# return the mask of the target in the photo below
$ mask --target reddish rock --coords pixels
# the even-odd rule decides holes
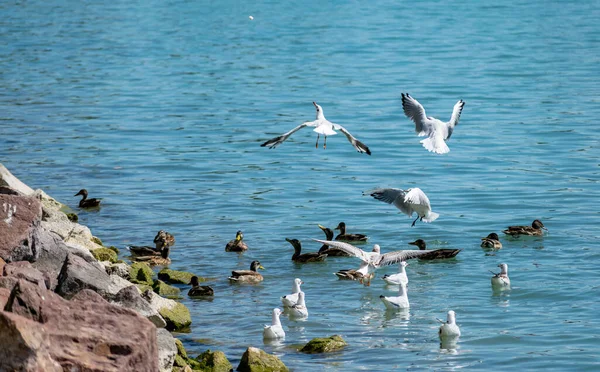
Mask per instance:
[[[44,289],[46,289],[45,279],[43,274],[38,270],[33,267],[30,262],[26,261],[17,261],[5,265],[3,271],[5,276],[10,276],[14,277],[18,279],[23,279],[35,284],[39,286]]]
[[[41,220],[42,212],[41,204],[35,197],[30,197],[0,194],[0,257],[7,262],[29,260],[33,257],[33,251],[28,239],[32,227]]]
[[[0,274],[4,272],[3,269],[6,263],[1,257],[0,259]]]
[[[24,280],[20,280],[11,293],[4,312],[0,313],[0,357],[4,366],[20,366],[26,360],[55,361],[65,370],[98,371],[158,371],[157,333],[154,325],[134,311],[110,304],[92,290],[84,289],[68,301],[53,293]],[[15,346],[11,346],[14,340],[26,339],[30,333],[34,334],[36,342],[32,343],[24,342]],[[52,370],[51,368],[8,368],[27,371]],[[19,353],[4,353],[4,350],[11,350],[19,346]],[[8,333],[11,337],[3,337]]]
[[[0,288],[0,310],[4,309],[5,306],[8,301],[11,292],[9,289],[5,288]]]

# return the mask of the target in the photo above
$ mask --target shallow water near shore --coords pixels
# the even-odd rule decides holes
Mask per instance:
[[[472,2],[454,4],[438,1],[405,4],[393,1],[331,5],[321,2],[240,4],[228,1],[206,4],[181,1],[67,4],[53,0],[2,4],[0,76],[0,160],[15,176],[72,207],[105,245],[150,244],[157,230],[164,229],[176,235],[171,268],[190,271],[209,278],[216,294],[212,301],[183,298],[194,319],[189,333],[178,334],[193,357],[209,348],[223,351],[235,366],[249,345],[278,355],[293,370],[487,369],[495,367],[526,369],[598,369],[600,345],[598,315],[600,219],[600,137],[595,124],[600,114],[600,86],[597,80],[600,50],[599,3],[508,1],[495,6]],[[371,237],[364,250],[378,243],[384,252],[413,248],[407,243],[422,237],[430,248],[462,248],[456,259],[432,262],[411,261],[408,266],[410,311],[398,314],[386,312],[378,296],[395,294],[380,278],[398,267],[382,268],[369,287],[335,278],[334,271],[359,267],[356,259],[330,256],[325,263],[298,265],[290,260],[294,248],[284,238],[300,238],[306,251],[317,251],[321,245],[309,239],[325,237],[316,224],[332,227],[345,220],[349,233],[364,233]],[[451,153],[440,157],[424,150],[401,108],[400,92],[408,92],[423,104],[429,115],[447,121],[458,98],[467,102],[450,142]],[[422,188],[441,217],[432,224],[416,223],[391,206],[361,195],[362,191],[377,187]],[[327,119],[340,124],[371,148],[372,156],[357,153],[342,134],[328,138],[327,149],[315,148],[316,135],[308,128],[298,132],[276,149],[261,148],[260,143],[315,117],[312,100],[322,105]],[[296,277],[301,277],[310,315],[306,321],[281,320],[288,337],[281,343],[262,343],[262,329]],[[504,248],[494,252],[479,248],[480,238],[514,224],[529,224],[538,217],[550,231],[545,237],[513,238],[501,236]],[[312,338],[341,334],[349,345],[345,350],[325,355],[302,355],[296,348]],[[440,349],[437,320],[453,309],[463,333],[454,350]],[[265,266],[263,284],[230,286],[226,278],[234,269],[247,269],[254,258]],[[491,291],[490,271],[507,262],[513,290],[498,294]],[[75,194],[81,187],[104,200],[99,210],[78,210]],[[241,229],[251,250],[242,254],[224,252],[224,246]]]

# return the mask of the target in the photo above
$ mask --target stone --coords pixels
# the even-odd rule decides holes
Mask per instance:
[[[110,275],[117,275],[125,279],[129,280],[130,274],[130,266],[125,263],[118,263],[102,262],[103,266],[105,267],[105,271]]]
[[[189,272],[173,270],[167,268],[163,268],[158,274],[158,278],[170,284],[189,284],[194,274]],[[206,280],[203,278],[199,277],[199,281],[202,282]]]
[[[167,324],[166,328],[171,331],[179,331],[187,329],[191,323],[191,316],[189,310],[182,304],[173,300],[164,298],[151,291],[147,291],[142,294],[142,297],[148,301],[153,308],[158,311],[160,315],[164,318]]]
[[[109,302],[136,311],[137,313],[151,321],[157,328],[162,328],[166,326],[166,322],[158,312],[144,299],[142,297],[135,286],[130,283],[128,284],[130,285],[122,289],[117,293],[109,298]]]
[[[180,295],[180,289],[176,287],[169,285],[162,281],[158,279],[154,281],[153,288],[154,292],[162,296],[169,297],[176,297]]]
[[[207,350],[194,359],[199,362],[199,370],[210,372],[228,372],[234,369],[233,367],[223,352],[219,351],[215,351]]]
[[[306,353],[320,353],[336,351],[344,348],[347,344],[340,335],[335,335],[327,338],[315,338],[308,342],[300,351]]]
[[[112,263],[115,263],[118,259],[117,254],[112,250],[108,248],[98,248],[100,249],[95,249],[91,251],[92,254],[96,260],[101,261],[108,261]]]
[[[267,353],[260,349],[253,347],[248,347],[248,348],[243,355],[241,360],[237,368],[237,371],[244,372],[265,372],[286,371],[290,371],[281,360],[275,356]]]
[[[3,269],[6,263],[1,257],[0,259],[0,273],[3,273]]]
[[[175,359],[178,350],[175,343],[175,339],[170,332],[162,328],[157,330],[158,355],[159,361],[159,367],[161,372],[171,371],[173,367]]]
[[[110,293],[109,289],[110,277],[102,268],[89,263],[80,257],[73,254],[69,253],[64,263],[58,278],[58,284],[56,288],[56,292],[65,298],[69,299],[83,289],[90,289],[98,293],[103,296]]]
[[[181,356],[182,358],[187,359],[188,357],[187,352],[181,340],[177,339],[175,339],[175,341],[177,349],[177,354]]]
[[[131,265],[130,270],[130,278],[129,280],[133,283],[144,284],[152,286],[154,281],[153,279],[154,273],[150,267],[147,263],[136,262]]]
[[[10,276],[14,277],[18,279],[23,279],[35,284],[39,286],[44,289],[46,289],[45,277],[41,272],[33,267],[30,262],[26,261],[17,261],[5,265],[3,271],[4,276]]]
[[[133,287],[133,290],[137,291],[136,287],[129,281],[116,275],[109,275],[109,279],[108,288],[106,292],[107,296],[104,295],[104,293],[99,293],[107,299],[111,298],[111,295],[115,295],[119,292],[125,288],[129,287]]]
[[[4,288],[0,288],[0,310],[3,309],[8,301],[11,291],[11,289]]]
[[[33,227],[38,224],[41,218],[41,205],[39,201],[33,197],[0,194],[0,258],[7,262],[31,260],[35,254],[30,239],[30,234]]]
[[[15,191],[21,195],[30,195],[34,193],[34,190],[22,182],[16,177],[0,162],[0,186],[9,188]]]
[[[66,217],[67,215],[68,220],[74,223],[78,223],[78,221],[79,219],[77,214],[72,212],[68,213],[65,213]]]

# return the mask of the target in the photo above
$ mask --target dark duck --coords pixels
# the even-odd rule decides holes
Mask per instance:
[[[335,238],[335,240],[339,241],[356,242],[366,242],[368,238],[366,235],[362,234],[347,234],[346,231],[346,226],[345,222],[340,222],[336,228],[334,229],[336,230],[340,230],[340,234],[338,234]]]
[[[456,256],[462,249],[437,249],[432,251],[425,255],[418,257],[421,260],[428,260],[441,259],[452,258]],[[408,243],[411,245],[415,245],[421,250],[427,250],[426,242],[421,239],[417,239],[416,241]]]
[[[88,193],[86,189],[82,189],[78,192],[74,196],[82,195],[82,198],[79,203],[79,207],[82,208],[88,208],[97,207],[101,204],[101,199],[97,198],[94,198],[88,199]]]
[[[286,242],[287,241],[294,247],[295,251],[291,258],[295,262],[300,263],[317,262],[324,261],[328,254],[316,252],[304,253],[303,255],[301,252],[302,249],[300,240],[294,239],[290,239],[286,238]]]

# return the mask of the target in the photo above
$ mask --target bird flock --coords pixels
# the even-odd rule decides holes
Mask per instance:
[[[366,251],[352,244],[364,244],[368,239],[367,234],[347,233],[345,222],[340,222],[336,228],[340,233],[334,238],[334,231],[322,225],[317,225],[325,234],[326,239],[311,239],[322,244],[318,252],[302,252],[301,240],[284,238],[295,249],[290,259],[297,264],[307,264],[326,260],[328,256],[342,256],[359,258],[359,268],[342,269],[334,273],[340,280],[357,281],[369,287],[379,268],[391,265],[398,265],[398,273],[390,275],[383,275],[382,280],[388,285],[399,286],[395,296],[379,296],[386,310],[397,311],[409,309],[407,263],[411,259],[428,260],[453,259],[461,249],[428,249],[424,240],[418,239],[410,244],[420,248],[382,253],[380,245],[374,244],[372,250]],[[449,122],[427,116],[422,105],[408,93],[401,93],[401,100],[404,113],[414,124],[417,135],[426,138],[420,141],[424,148],[435,154],[447,154],[450,150],[447,143],[459,122],[466,101],[460,100],[454,105]],[[411,226],[415,226],[417,221],[432,223],[441,216],[432,210],[429,197],[418,187],[408,188],[379,188],[363,191],[363,194],[396,207],[402,213],[412,218],[416,214]],[[327,147],[327,137],[335,135],[339,131],[343,133],[354,149],[360,153],[372,154],[371,149],[355,137],[344,127],[326,120],[322,106],[313,101],[316,112],[316,120],[304,122],[287,132],[264,142],[261,146],[273,149],[285,142],[291,135],[305,127],[312,127],[317,136],[315,147],[319,148],[319,140],[323,135],[323,149]],[[265,325],[263,329],[264,340],[284,339],[286,335],[281,322],[281,315],[287,315],[290,320],[302,320],[309,316],[305,294],[301,287],[304,283],[299,277],[292,280],[292,293],[280,297],[283,310],[273,308],[271,324]],[[159,265],[171,263],[168,257],[175,238],[161,229],[154,239],[155,246],[128,246],[133,260]],[[452,348],[462,332],[456,322],[456,313],[448,308],[446,320],[437,319],[442,323],[438,332],[442,347]],[[233,270],[227,280],[233,284],[262,282],[264,278],[258,269],[265,269],[260,262],[256,260],[251,262],[249,270]],[[541,236],[546,228],[541,221],[536,219],[530,226],[509,226],[503,233],[512,237],[527,236]],[[494,292],[511,290],[507,263],[499,263],[500,273],[492,272],[491,287]],[[249,249],[241,229],[233,239],[226,244],[224,251],[242,253]],[[215,291],[209,286],[200,286],[198,278],[194,276],[190,283],[192,287],[187,294],[192,297],[213,296]],[[503,248],[498,235],[493,232],[481,239],[481,247],[495,250]],[[84,188],[75,195],[82,195],[79,208],[96,208],[100,206],[101,199],[87,199],[88,192]]]

